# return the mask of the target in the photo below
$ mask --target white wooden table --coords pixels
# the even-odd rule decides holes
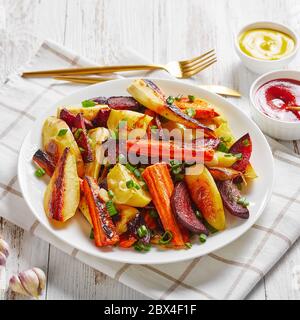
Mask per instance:
[[[7,74],[26,61],[36,48],[38,41],[32,34],[42,38],[52,39],[99,63],[109,62],[109,50],[117,44],[125,44],[131,46],[147,57],[157,62],[165,62],[169,60],[192,56],[211,48],[218,50],[219,63],[198,76],[200,83],[226,85],[238,89],[247,97],[249,86],[256,76],[242,67],[232,48],[232,36],[237,27],[252,21],[268,19],[291,24],[299,33],[300,29],[300,4],[298,0],[111,0],[0,0],[0,81],[4,81]],[[146,299],[147,297],[115,281],[70,257],[55,248],[0,218],[0,233],[11,245],[11,256],[8,262],[8,274],[17,272],[33,266],[39,266],[46,271],[48,278],[48,285],[43,299]],[[293,290],[290,274],[293,266],[300,264],[300,246],[298,241],[293,247],[257,286],[249,296],[248,299],[300,299],[300,291]],[[21,299],[10,293],[0,294],[0,299]],[[298,152],[298,143],[287,143],[286,145]],[[7,50],[11,38],[17,43],[12,50]],[[234,101],[241,105],[245,104],[245,99]],[[294,65],[300,65],[299,56]]]

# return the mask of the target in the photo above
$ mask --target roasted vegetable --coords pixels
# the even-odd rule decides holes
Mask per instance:
[[[117,232],[119,235],[125,233],[127,230],[127,223],[136,217],[136,215],[140,212],[135,208],[130,206],[122,205],[117,205],[118,212],[119,212],[117,221],[116,222],[116,226]]]
[[[162,116],[166,118],[175,122],[179,122],[187,127],[192,128],[203,129],[206,135],[214,137],[214,132],[209,128],[203,125],[198,121],[190,117],[185,113],[181,111],[178,107],[173,104],[168,104],[164,95],[160,89],[151,81],[146,79],[139,79],[134,81],[127,89],[130,94],[139,102],[144,106]]]
[[[77,130],[73,133],[81,153],[83,159],[85,163],[89,163],[93,161],[93,155],[90,144],[88,138],[86,129],[83,116],[80,112],[76,117],[74,122],[74,126]]]
[[[82,182],[81,188],[82,192],[78,208],[87,220],[92,227],[93,227],[88,205],[86,199],[84,195],[83,182],[83,180],[81,180]],[[109,201],[109,197],[106,190],[102,188],[99,185],[100,190],[99,191],[99,196],[102,201],[105,202]]]
[[[118,163],[110,170],[107,176],[107,180],[108,188],[112,191],[114,195],[113,199],[115,203],[120,204],[124,204],[135,207],[144,207],[151,202],[151,198],[149,193],[143,189],[140,185],[140,183],[132,173],[122,164]],[[131,184],[132,186],[129,185],[129,182],[133,182]]]
[[[227,122],[222,122],[214,131],[217,137],[222,140],[222,141],[228,148],[234,143],[235,139],[231,130]]]
[[[208,167],[209,171],[215,180],[225,181],[226,180],[232,180],[242,175],[241,172],[234,170],[230,168],[214,167]]]
[[[149,124],[152,120],[153,118],[147,115],[138,112],[127,110],[111,110],[109,117],[107,121],[107,126],[109,130],[116,131],[120,128],[120,122],[126,122],[127,128],[129,131],[135,129],[143,129],[146,133],[146,130]]]
[[[206,167],[200,165],[196,165],[188,169],[192,171],[189,171],[185,176],[185,180],[191,196],[193,201],[201,212],[206,221],[217,230],[223,230],[226,226],[225,215],[222,200],[220,194],[213,178]]]
[[[174,214],[173,214],[171,206],[171,197],[174,190],[174,186],[166,163],[158,163],[148,167],[144,170],[142,175],[148,186],[154,204],[158,212],[165,231],[169,231],[172,235],[172,244],[179,247],[184,246],[184,241],[180,230]]]
[[[126,96],[113,96],[109,98],[108,97],[107,102],[108,106],[112,109],[119,110],[128,110],[137,111],[141,106],[134,98]]]
[[[58,119],[54,117],[48,117],[45,121],[43,126],[42,133],[42,137],[43,147],[45,150],[51,157],[56,164],[66,147],[70,148],[70,152],[75,156],[78,174],[81,178],[84,174],[84,163],[80,151],[72,133],[65,121]],[[60,132],[64,131],[64,135],[59,135],[59,131]]]
[[[111,111],[112,110],[108,107],[104,108],[101,108],[98,112],[94,119],[93,118],[92,124],[96,127],[107,127],[107,122]]]
[[[93,156],[93,161],[85,164],[85,174],[92,177],[98,181],[101,166],[102,166],[104,155],[104,151],[102,148],[102,144],[107,140],[109,136],[109,132],[106,128],[100,127],[88,131],[88,137],[90,144]]]
[[[58,117],[59,118],[63,120],[67,123],[71,130],[74,126],[75,128],[75,123],[76,115],[70,112],[68,109],[64,108],[61,108],[57,111],[59,112]],[[86,129],[88,130],[92,128],[93,128],[93,124],[88,120],[84,118],[84,121]]]
[[[197,119],[198,120],[204,120],[211,119],[218,116],[219,115],[214,108],[214,107],[204,100],[199,98],[195,98],[192,102],[188,97],[182,97],[179,99],[175,99],[174,104],[180,109],[184,112],[188,114],[190,113],[193,114],[193,118]]]
[[[79,181],[77,173],[76,164],[74,155],[71,153],[70,148],[65,148],[58,162],[54,172],[46,189],[44,196],[44,207],[47,217],[61,222],[64,222],[74,216],[78,206],[80,198],[80,190]]]
[[[227,153],[222,152],[220,151],[216,151],[213,156],[212,160],[208,161],[205,162],[205,165],[209,167],[224,167],[228,168],[233,166],[232,165],[237,161],[237,159],[234,155]]]
[[[201,160],[206,161],[212,161],[214,154],[214,150],[210,148],[198,147],[197,148],[192,144],[187,144],[183,146],[176,144],[171,141],[145,140],[142,139],[137,141],[133,140],[127,140],[127,149],[129,154],[135,154],[144,156],[149,157],[153,157],[159,158],[165,161],[172,160],[174,159],[179,161],[194,162],[197,160],[199,163]]]
[[[121,235],[120,236],[119,246],[123,248],[128,248],[132,247],[137,240],[137,238],[133,235],[129,233],[125,233]]]
[[[171,199],[171,203],[173,211],[177,218],[178,222],[186,228],[194,233],[199,234],[203,233],[208,235],[208,231],[204,225],[196,216],[194,211],[192,207],[192,203],[190,197],[189,192],[184,181],[183,181],[176,184]]]
[[[62,109],[66,109],[68,111],[72,114],[76,116],[78,113],[82,113],[84,118],[85,119],[89,121],[90,124],[92,120],[94,120],[100,109],[105,108],[107,108],[107,105],[95,105],[97,106],[86,107],[82,107],[72,106],[62,107],[58,108],[57,112],[57,116],[60,117],[61,115],[61,111]],[[87,128],[88,129],[89,129],[88,125]]]
[[[230,153],[234,155],[235,155],[239,154],[241,159],[237,161],[232,165],[232,169],[243,172],[245,171],[249,163],[249,160],[251,156],[252,150],[252,142],[249,134],[246,134],[233,144],[229,150]]]
[[[55,164],[53,160],[48,154],[43,151],[39,149],[40,150],[37,150],[33,156],[33,160],[37,165],[43,169],[44,169],[47,174],[47,175],[51,177],[55,169]]]
[[[85,175],[83,184],[84,192],[85,197],[88,205],[91,218],[93,224],[94,236],[96,246],[101,247],[109,245],[114,245],[119,241],[119,237],[116,231],[116,228],[112,220],[107,211],[104,201],[100,198],[99,193],[100,189],[99,187],[93,178],[86,176]]]
[[[221,181],[217,183],[225,208],[233,215],[243,219],[248,219],[249,217],[249,211],[246,205],[246,201],[241,201],[242,197],[240,192],[237,187],[232,181],[228,180],[226,181]]]

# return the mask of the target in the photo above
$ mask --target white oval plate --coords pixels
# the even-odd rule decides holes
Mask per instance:
[[[41,135],[44,119],[48,116],[56,114],[56,107],[63,105],[78,105],[82,101],[93,97],[102,96],[128,95],[126,89],[133,79],[120,79],[90,86],[62,99],[55,105],[48,108],[42,116],[35,123],[32,129],[25,138],[20,151],[18,166],[18,175],[21,188],[24,198],[39,222],[55,236],[70,245],[93,256],[119,262],[138,264],[159,264],[176,262],[190,259],[210,253],[232,242],[242,235],[252,226],[262,213],[271,195],[274,174],[273,157],[267,141],[255,123],[236,107],[228,101],[217,95],[195,86],[176,81],[156,79],[152,79],[167,95],[190,94],[198,96],[208,100],[223,110],[236,137],[240,137],[249,131],[253,142],[253,150],[251,161],[259,177],[252,184],[248,186],[246,195],[250,203],[250,217],[247,221],[235,218],[227,214],[227,229],[209,237],[205,244],[201,244],[196,240],[191,249],[187,250],[162,250],[153,247],[149,253],[140,253],[132,249],[124,249],[115,247],[102,249],[96,247],[89,237],[91,228],[84,218],[79,212],[61,228],[54,227],[45,214],[43,207],[43,196],[48,178],[39,179],[34,176],[35,168],[31,159],[33,154],[41,145]]]

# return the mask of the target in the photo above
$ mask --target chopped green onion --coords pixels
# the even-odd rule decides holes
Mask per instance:
[[[148,251],[151,249],[151,244],[147,244],[143,243],[140,241],[138,241],[134,246],[134,248],[135,250],[140,252],[145,251],[147,252]]]
[[[114,194],[112,190],[108,190],[108,195],[111,199],[112,198],[114,197]]]
[[[247,207],[249,206],[249,201],[244,197],[242,197],[238,199],[237,202],[239,204],[246,208]]]
[[[202,217],[202,215],[200,211],[198,210],[196,210],[195,214],[198,219],[201,219]]]
[[[166,100],[167,104],[171,105],[172,104],[174,103],[175,98],[173,96],[169,96]]]
[[[46,173],[44,169],[42,168],[38,168],[35,172],[35,176],[40,178],[41,177]]]
[[[81,153],[85,152],[85,149],[81,147],[79,147],[79,149]]]
[[[106,207],[108,212],[110,216],[114,216],[114,215],[118,214],[118,212],[113,202],[111,201],[113,200],[110,200],[106,202]]]
[[[63,136],[67,133],[68,129],[60,129],[58,133],[58,136]]]
[[[164,245],[168,244],[172,239],[173,238],[173,234],[169,231],[165,231],[165,233],[164,233],[159,241],[159,244]]]
[[[126,180],[126,184],[127,188],[134,188],[138,190],[140,189],[140,186],[132,180],[128,180],[127,182]]]
[[[74,134],[75,139],[78,139],[80,135],[83,130],[80,128],[76,130]]]
[[[188,98],[190,102],[194,102],[195,98],[195,96],[193,95],[188,95]]]
[[[186,109],[186,113],[190,118],[191,116],[191,118],[195,116],[196,112],[194,108],[188,108]]]
[[[155,125],[153,125],[149,128],[151,128],[151,130],[157,130],[159,128]]]
[[[83,101],[82,102],[82,106],[85,108],[92,107],[96,105],[96,103],[94,101],[90,100],[85,100]]]
[[[244,141],[242,142],[244,146],[249,146],[250,144],[249,140],[248,139],[244,139],[246,140],[242,140]]]
[[[225,143],[224,142],[220,142],[217,149],[219,151],[227,153],[229,150]]]
[[[120,163],[124,163],[126,161],[126,157],[122,154],[119,154],[118,156],[118,160]]]
[[[94,231],[92,228],[90,234],[90,239],[94,239]]]
[[[141,178],[141,174],[139,170],[137,169],[136,168],[133,172],[133,174],[134,174],[136,178],[140,179]]]
[[[130,180],[126,181],[126,184],[127,188],[133,188],[134,186],[134,181],[133,180]]]
[[[118,140],[119,138],[118,132],[116,131],[110,131],[111,137],[113,140]]]
[[[238,160],[239,158],[239,160],[243,158],[243,154],[242,153],[239,153],[234,155]]]
[[[205,243],[207,239],[207,236],[204,234],[200,234],[199,236],[199,240],[201,243]]]
[[[129,163],[125,163],[127,164],[125,165],[127,169],[131,172],[135,172],[134,171],[136,168]]]
[[[230,153],[228,153],[223,156],[225,157],[230,157],[234,156]]]
[[[145,225],[141,225],[137,230],[138,235],[141,239],[142,238],[148,234],[148,230],[146,226]]]
[[[176,102],[177,101],[180,101],[182,99],[182,95],[180,93],[179,95],[175,97]]]
[[[192,248],[192,244],[190,242],[186,242],[185,245],[188,249]]]
[[[151,209],[149,213],[152,218],[158,218],[158,214],[156,210],[155,209]]]
[[[226,143],[227,142],[231,142],[232,138],[230,137],[220,137],[220,140]]]

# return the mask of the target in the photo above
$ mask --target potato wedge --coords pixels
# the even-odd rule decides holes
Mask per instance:
[[[135,177],[124,165],[118,163],[111,169],[107,176],[108,189],[112,191],[114,195],[113,201],[118,204],[123,204],[135,207],[144,207],[151,202],[151,198],[148,192],[144,190],[140,186],[140,189],[132,188],[128,188],[126,184],[127,181],[133,180],[134,183],[139,185],[139,181]]]
[[[75,156],[78,174],[81,178],[84,174],[84,165],[82,157],[80,151],[71,131],[66,123],[62,120],[55,117],[48,117],[45,121],[43,126],[42,133],[42,139],[43,147],[48,154],[53,158],[54,162],[58,161],[66,147],[70,148],[70,152]],[[58,134],[62,129],[67,130],[64,135],[60,136]]]
[[[92,177],[97,180],[98,180],[100,170],[102,163],[102,143],[108,139],[109,135],[109,131],[105,128],[100,127],[90,130],[89,129],[88,136],[93,155],[93,161],[85,164],[85,174]]]
[[[75,158],[70,149],[71,148],[65,148],[58,162],[55,170],[51,178],[44,195],[44,206],[45,212],[48,218],[62,222],[66,221],[75,215],[80,199],[80,187]]]
[[[223,167],[228,168],[232,166],[237,160],[237,158],[233,155],[219,151],[216,151],[214,154],[213,158],[211,161],[205,162],[205,165],[209,167]]]
[[[137,112],[129,110],[116,110],[112,109],[109,116],[107,123],[107,126],[109,130],[116,131],[118,128],[121,121],[126,121],[127,123],[127,128],[129,131],[135,129],[143,129],[146,133],[146,130],[150,122],[152,121],[153,117]]]
[[[107,105],[95,105],[97,106],[90,107],[72,106],[66,106],[58,107],[57,112],[57,117],[59,118],[61,110],[64,108],[65,108],[70,112],[76,116],[78,113],[82,113],[83,117],[88,120],[91,121],[95,118],[101,108],[107,108]]]
[[[199,165],[195,165],[192,169],[194,174],[189,174],[185,175],[185,180],[191,196],[198,209],[201,210],[203,216],[209,224],[218,230],[223,230],[226,226],[225,215],[222,200],[219,192],[215,182],[213,178],[206,167]]]

